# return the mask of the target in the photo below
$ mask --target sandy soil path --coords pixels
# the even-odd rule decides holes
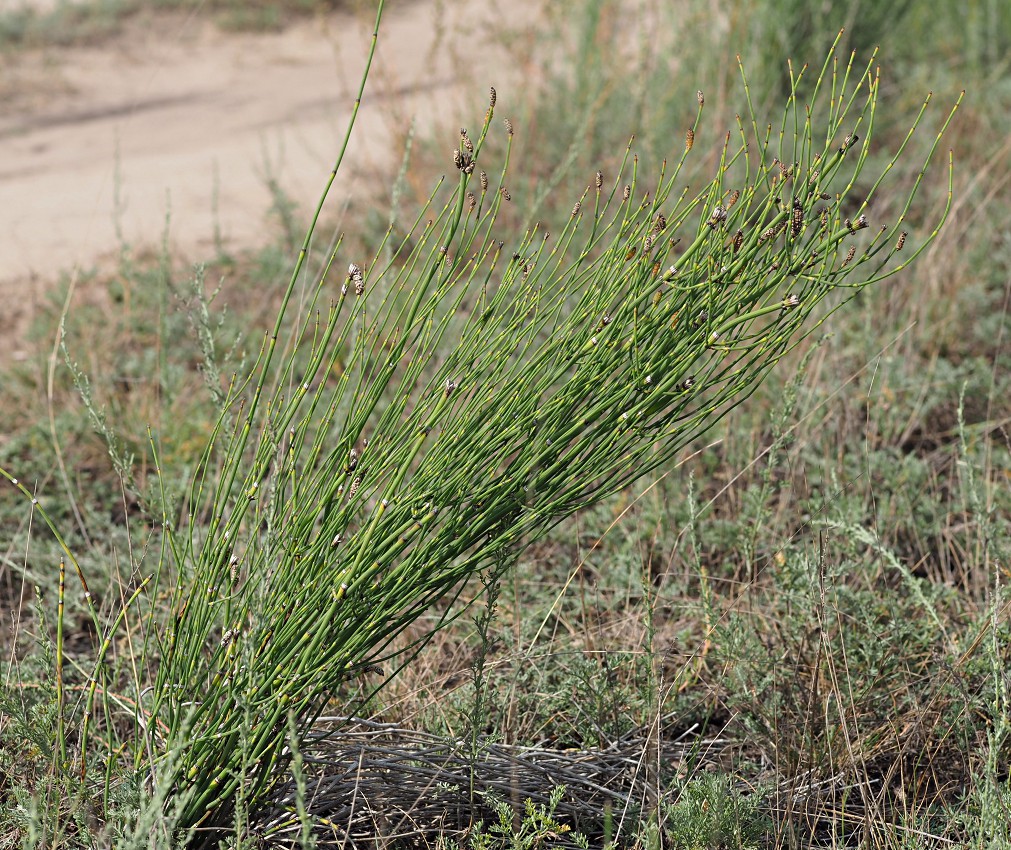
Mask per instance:
[[[228,34],[196,16],[148,17],[130,23],[122,36],[96,47],[26,52],[0,57],[0,338],[10,354],[41,292],[63,271],[90,266],[118,250],[121,235],[131,245],[159,244],[168,222],[170,243],[181,255],[195,259],[208,256],[217,226],[229,249],[260,244],[270,199],[264,175],[270,170],[288,194],[307,206],[318,197],[342,137],[371,36],[371,19],[346,12],[305,20],[278,34]],[[356,190],[363,175],[399,162],[402,152],[389,142],[416,117],[420,133],[434,126],[456,127],[464,114],[479,119],[489,83],[502,88],[516,81],[515,61],[489,34],[505,19],[513,28],[536,20],[537,0],[417,0],[394,5],[385,18],[374,68],[347,162],[331,197],[336,204]]]

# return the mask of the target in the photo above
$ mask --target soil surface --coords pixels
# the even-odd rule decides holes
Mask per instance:
[[[136,247],[161,244],[166,234],[174,255],[199,261],[212,256],[216,231],[228,251],[263,244],[271,198],[270,178],[305,209],[314,204],[335,161],[358,87],[373,29],[373,17],[345,11],[303,19],[277,34],[229,33],[199,15],[143,13],[127,21],[120,35],[93,46],[9,51],[0,57],[0,336],[6,356],[18,356],[21,335],[42,293],[64,272],[85,271],[115,256],[123,244]],[[446,127],[447,157],[462,117],[482,118],[489,84],[502,89],[520,83],[517,65],[500,36],[503,21],[520,34],[537,19],[538,0],[404,0],[386,11],[373,69],[348,153],[328,202],[337,207],[355,192],[370,191],[366,181],[385,174],[390,186],[403,153],[400,143],[414,118],[418,135]]]

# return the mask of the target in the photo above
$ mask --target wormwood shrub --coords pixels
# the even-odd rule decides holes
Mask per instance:
[[[708,848],[735,848],[742,850],[760,846],[769,825],[759,811],[759,794],[745,796],[731,785],[728,777],[717,775],[703,775],[684,782],[673,802],[664,804],[662,826],[671,847],[688,850],[704,850]]]
[[[904,220],[940,137],[939,131],[896,220],[871,222],[871,203],[891,190],[888,174],[905,149],[904,141],[877,176],[866,173],[880,81],[873,68],[831,54],[813,82],[798,72],[779,126],[762,124],[746,97],[746,117],[725,137],[714,178],[695,190],[680,183],[704,109],[704,93],[681,152],[647,184],[631,151],[614,177],[597,172],[558,234],[533,226],[520,237],[503,230],[498,218],[511,199],[508,184],[512,125],[505,121],[506,152],[495,170],[482,157],[496,108],[495,90],[479,133],[462,132],[452,154],[456,185],[439,185],[403,240],[380,246],[375,259],[343,256],[341,239],[320,276],[309,283],[303,273],[313,229],[307,234],[276,320],[249,372],[228,382],[218,420],[179,503],[163,487],[159,567],[134,585],[114,623],[94,622],[103,637],[77,729],[79,756],[68,747],[69,734],[61,724],[58,764],[85,766],[101,724],[104,746],[129,768],[150,778],[177,826],[212,841],[216,829],[243,823],[266,799],[291,762],[292,740],[306,737],[350,677],[407,662],[432,632],[395,641],[438,601],[455,600],[469,578],[501,575],[517,552],[565,518],[662,466],[752,392],[776,363],[853,294],[903,268],[937,233],[907,234]],[[131,697],[134,726],[94,721],[105,656],[127,613],[140,597],[167,600],[168,615],[151,604],[139,650],[138,677]],[[61,630],[57,618],[56,682],[62,711]],[[449,604],[435,630],[461,609]],[[13,476],[3,473],[27,498],[31,492]],[[152,433],[152,455],[163,451]]]

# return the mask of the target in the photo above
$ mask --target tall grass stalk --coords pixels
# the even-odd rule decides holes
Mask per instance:
[[[495,95],[474,139],[463,131],[451,155],[458,177],[438,186],[404,239],[379,246],[376,262],[341,256],[341,239],[315,283],[302,276],[322,196],[275,323],[250,374],[231,379],[219,418],[180,507],[164,500],[163,566],[150,580],[149,595],[169,595],[168,624],[145,650],[156,670],[153,688],[143,698],[145,741],[135,741],[135,764],[150,769],[182,828],[229,826],[237,799],[248,809],[263,803],[293,757],[288,742],[303,739],[351,677],[420,647],[431,633],[402,634],[435,604],[455,599],[468,580],[501,564],[563,519],[662,466],[756,389],[767,372],[849,297],[905,267],[935,235],[950,206],[950,157],[948,201],[933,231],[907,237],[905,217],[952,112],[948,114],[915,181],[903,191],[888,179],[906,143],[873,175],[867,174],[879,84],[875,68],[831,53],[812,84],[798,72],[779,126],[764,123],[751,107],[724,140],[714,178],[693,190],[680,180],[704,111],[704,95],[681,152],[647,183],[630,148],[619,174],[593,177],[558,234],[535,224],[518,237],[499,221],[507,204],[512,127],[507,120],[503,160],[492,179],[484,155],[495,112]],[[896,220],[870,221],[874,198],[905,191]],[[287,311],[300,284],[309,307],[292,323]],[[921,110],[905,142],[923,123]]]

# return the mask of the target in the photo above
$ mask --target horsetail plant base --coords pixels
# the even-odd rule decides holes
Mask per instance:
[[[716,173],[701,188],[687,186],[683,174],[698,151],[706,98],[699,91],[697,117],[676,154],[652,178],[642,174],[631,144],[619,174],[592,174],[563,228],[551,234],[538,224],[517,235],[506,226],[513,125],[496,119],[495,91],[478,133],[462,131],[447,160],[452,175],[437,186],[406,236],[388,239],[373,257],[347,256],[339,239],[322,274],[307,286],[303,267],[324,191],[272,331],[266,334],[253,368],[227,382],[217,423],[180,505],[164,491],[159,567],[139,584],[111,624],[93,620],[101,639],[80,728],[73,733],[60,722],[60,769],[84,773],[105,678],[104,657],[135,600],[169,595],[167,626],[152,608],[143,654],[157,659],[156,679],[134,697],[134,729],[109,749],[149,781],[183,833],[208,841],[234,821],[237,801],[252,811],[266,804],[304,738],[347,681],[364,671],[406,663],[432,632],[397,640],[438,602],[454,599],[475,575],[501,575],[518,552],[569,516],[668,464],[687,445],[749,396],[777,363],[854,294],[889,277],[919,255],[938,229],[917,242],[905,220],[951,112],[946,117],[909,194],[895,220],[875,221],[872,202],[895,191],[888,178],[928,107],[880,173],[868,174],[879,82],[874,66],[831,54],[819,72],[799,71],[779,124],[765,124],[749,106],[716,153]],[[56,682],[62,682],[62,581],[57,626]],[[59,536],[58,530],[24,484],[3,470]],[[487,162],[491,134],[503,134],[502,157]],[[86,582],[70,548],[64,546],[67,561]],[[300,320],[291,325],[288,314],[300,300]]]

